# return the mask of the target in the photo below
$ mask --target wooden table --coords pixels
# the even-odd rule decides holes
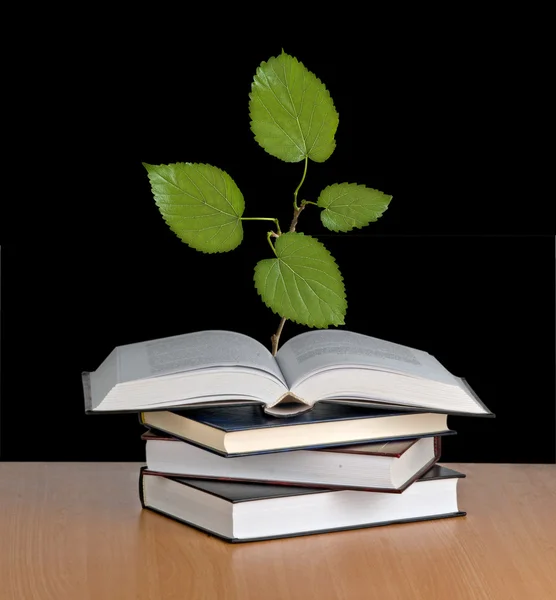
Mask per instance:
[[[468,511],[468,517],[270,541],[232,545],[149,511],[142,511],[138,499],[138,463],[0,463],[0,600],[312,600],[462,600],[556,600],[556,465],[524,465],[448,464],[468,475],[459,484],[460,509]]]

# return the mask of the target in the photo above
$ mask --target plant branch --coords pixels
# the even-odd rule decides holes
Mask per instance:
[[[303,200],[300,206],[297,201],[299,191],[306,178],[308,162],[308,156],[305,160],[303,175],[301,180],[294,193],[294,212],[289,231],[294,232],[297,226],[299,216],[308,202]],[[282,317],[279,324],[276,332],[271,336],[272,350],[272,355],[275,356],[277,352],[280,338],[286,319],[285,317]],[[268,241],[272,248],[275,255],[276,255],[275,249],[270,240],[270,234],[269,232]]]
[[[290,226],[289,231],[291,232],[295,232],[298,221],[299,216],[305,206],[306,205],[302,203],[299,207],[294,210],[294,214]]]
[[[272,348],[272,356],[276,356],[277,351],[280,337],[283,327],[285,323],[286,319],[285,317],[282,317],[277,330],[276,333],[271,336]]]

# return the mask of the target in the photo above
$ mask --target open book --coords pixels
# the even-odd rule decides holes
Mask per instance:
[[[451,414],[492,415],[462,378],[454,376],[433,356],[425,352],[350,331],[329,329],[304,332],[285,342],[275,356],[260,342],[241,333],[219,330],[207,330],[116,347],[95,371],[82,373],[86,413],[144,411],[178,407],[256,403],[263,405],[265,412],[277,416],[287,416],[308,410],[317,402],[322,400],[389,408],[429,410]]]

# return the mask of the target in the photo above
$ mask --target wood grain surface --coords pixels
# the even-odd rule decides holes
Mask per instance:
[[[468,475],[459,484],[459,505],[467,517],[278,540],[232,545],[149,511],[142,511],[138,498],[138,463],[0,463],[0,600],[373,600],[554,600],[556,596],[556,465],[446,464]]]

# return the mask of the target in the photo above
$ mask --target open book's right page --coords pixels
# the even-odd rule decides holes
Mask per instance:
[[[305,377],[326,369],[338,367],[358,367],[378,369],[423,378],[461,387],[461,381],[452,374],[435,358],[426,352],[384,340],[345,330],[316,330],[300,334],[289,340],[281,347],[276,356],[277,361],[290,389],[300,383]]]

